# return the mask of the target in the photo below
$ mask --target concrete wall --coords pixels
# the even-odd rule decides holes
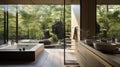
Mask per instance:
[[[72,49],[75,49],[75,45],[76,45],[77,41],[80,41],[80,5],[71,5],[71,44],[73,45],[71,47]],[[75,31],[75,28],[76,28],[76,31]],[[77,32],[76,32],[77,31]]]

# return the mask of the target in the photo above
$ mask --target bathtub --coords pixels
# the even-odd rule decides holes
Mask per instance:
[[[40,43],[42,44],[38,43],[19,43],[15,45],[11,45],[5,46],[0,48],[0,61],[35,61],[36,58],[43,52],[44,48],[44,44]]]

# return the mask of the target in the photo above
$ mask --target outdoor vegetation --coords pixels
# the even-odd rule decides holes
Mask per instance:
[[[55,24],[56,21],[61,21],[63,24],[64,26],[63,18],[64,20],[64,6],[62,5],[19,5],[17,6],[18,8],[18,33],[19,39],[43,39],[44,37],[44,33],[47,29],[51,35],[52,36],[56,38],[50,39],[52,40],[57,39],[56,36],[57,35],[52,32],[52,25]],[[15,38],[16,35],[16,5],[8,5],[8,30],[9,28],[8,33],[9,39],[11,39]],[[66,27],[66,31],[69,32],[70,32],[71,24],[71,7],[70,5],[66,5],[66,21],[65,19]],[[3,38],[4,26],[4,7],[2,4],[0,7],[0,38]]]
[[[108,37],[119,37],[120,35],[120,6],[118,5],[97,5],[97,22],[100,26],[100,33],[98,34],[101,38],[102,37],[105,35]],[[104,33],[105,31],[106,33],[107,34]]]

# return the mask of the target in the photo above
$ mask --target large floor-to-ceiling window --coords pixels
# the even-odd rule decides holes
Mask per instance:
[[[120,26],[119,28],[120,23],[118,22],[120,22],[119,18],[120,20],[120,5],[97,5],[96,9],[97,7],[97,22],[100,26],[100,33],[97,35],[100,37],[120,37]],[[106,31],[106,34],[104,34],[104,31]]]
[[[7,5],[7,24],[8,22],[7,28],[8,28],[7,32],[8,36],[7,34],[8,37],[8,40],[14,40],[15,42],[16,38],[16,5]]]
[[[4,43],[4,9],[3,5],[0,5],[0,45]]]
[[[6,43],[10,41],[22,42],[20,41],[23,40],[41,40],[46,39],[52,43],[56,42],[57,40],[57,48],[59,45],[63,48],[71,50],[70,51],[71,52],[72,47],[73,47],[73,51],[72,53],[69,53],[69,50],[67,55],[67,52],[66,55],[64,54],[66,58],[65,58],[64,57],[65,63],[71,62],[69,63],[73,63],[75,61],[69,57],[68,59],[69,54],[71,54],[74,53],[75,56],[75,51],[74,50],[76,49],[75,47],[74,49],[75,45],[71,45],[71,38],[75,38],[71,36],[74,36],[75,28],[80,28],[79,27],[79,25],[75,26],[74,27],[73,29],[71,26],[71,4],[67,5],[66,6],[67,2],[63,4],[65,5],[61,4],[63,5],[4,5],[4,22],[5,20],[4,27],[4,40]],[[72,5],[77,5],[78,10],[78,16],[74,15],[76,16],[73,15],[75,19],[72,20],[74,26],[74,22],[78,21],[77,23],[79,24],[79,16],[80,12],[79,7],[80,9],[80,2],[78,1],[79,3],[75,4],[75,3]],[[73,14],[77,12],[77,11],[73,10]],[[71,28],[72,30],[73,33],[71,33]],[[66,62],[67,59],[68,62]],[[75,60],[76,62],[76,59]]]
[[[2,34],[4,35],[3,38],[4,38],[6,43],[10,41],[18,42],[16,41],[20,42],[20,40],[41,40],[46,39],[51,43],[52,43],[63,40],[64,38],[64,24],[65,26],[65,28],[66,34],[70,35],[71,29],[71,6],[69,5],[65,5],[66,9],[65,11],[66,11],[65,15],[66,19],[65,18],[65,25],[64,23],[64,6],[62,5],[4,5],[2,6],[1,7],[1,36]],[[3,34],[2,32],[3,29]],[[3,26],[2,24],[3,22]]]

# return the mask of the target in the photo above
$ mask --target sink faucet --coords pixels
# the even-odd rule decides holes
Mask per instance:
[[[11,45],[14,45],[14,40],[11,40]]]

